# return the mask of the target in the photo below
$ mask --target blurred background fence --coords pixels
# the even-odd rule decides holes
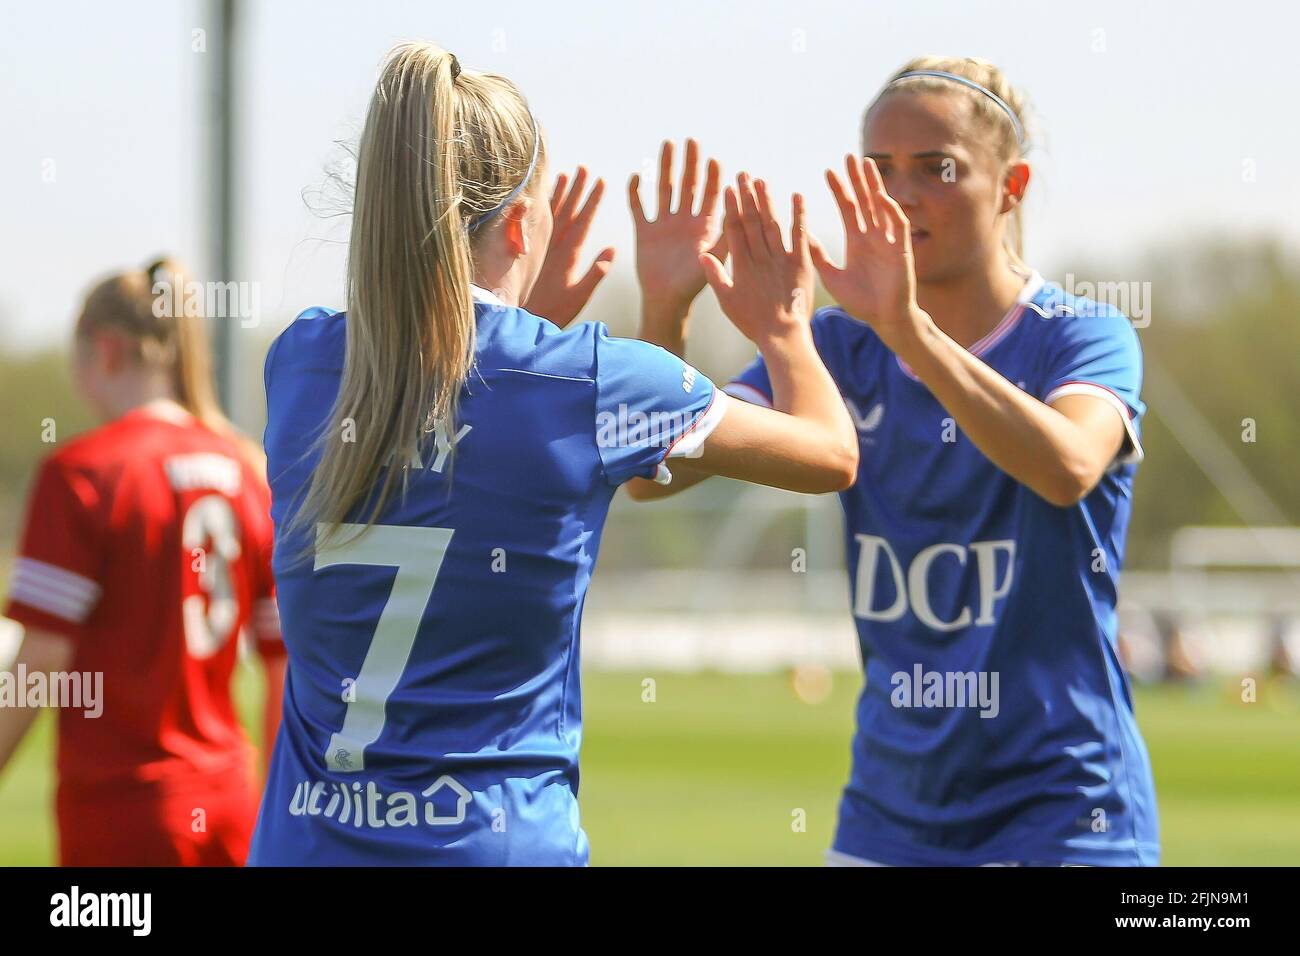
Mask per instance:
[[[1270,240],[1226,246],[1182,240],[1127,271],[1151,276],[1147,325],[1139,329],[1147,370],[1143,435],[1146,458],[1138,470],[1126,568],[1121,581],[1123,630],[1131,666],[1141,680],[1270,667],[1295,674],[1300,653],[1300,420],[1293,395],[1300,366],[1300,262]],[[585,619],[585,660],[596,667],[649,663],[751,670],[809,661],[855,668],[858,656],[848,606],[840,514],[835,496],[803,496],[717,479],[663,502],[639,505],[619,495],[610,516]],[[65,350],[6,351],[0,344],[0,585],[12,559],[24,497],[38,458],[47,451],[41,422],[53,420],[61,441],[91,424],[69,381]],[[706,292],[694,325],[689,358],[707,374],[723,382],[749,359],[750,349],[726,324]],[[256,435],[261,429],[260,364],[266,345],[283,322],[267,322],[260,337],[238,336],[233,358],[243,426]],[[624,334],[635,332],[636,290],[627,285],[607,291],[596,315]]]

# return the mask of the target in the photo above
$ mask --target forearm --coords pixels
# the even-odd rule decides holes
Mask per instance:
[[[702,457],[674,463],[674,480],[665,486],[642,480],[629,484],[629,494],[636,500],[651,500],[670,496],[715,474],[812,494],[844,489],[855,479],[858,465],[857,435],[837,386],[818,357],[808,325],[797,323],[759,343],[772,386],[773,404],[772,410],[733,399],[725,416],[703,448]]]
[[[12,668],[15,674],[21,669],[29,673],[57,674],[68,670],[73,660],[73,643],[62,635],[30,628],[25,634]],[[4,769],[33,723],[41,708],[24,706],[20,707],[0,707],[0,772]]]
[[[640,324],[637,337],[643,340],[660,346],[681,358],[685,358],[687,330],[691,312],[691,304],[660,298],[642,293]]]
[[[1000,469],[1050,502],[1061,506],[1072,504],[1089,490],[1097,465],[1091,439],[1072,420],[1018,387],[946,335],[926,316],[917,326],[917,331],[895,350],[951,416],[956,426]],[[941,431],[934,440],[944,440]]]
[[[759,344],[771,387],[773,408],[802,420],[806,425],[823,429],[829,442],[853,449],[856,458],[857,441],[856,433],[837,385],[816,352],[810,326],[801,323]]]

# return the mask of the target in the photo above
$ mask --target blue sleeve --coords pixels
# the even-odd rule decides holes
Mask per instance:
[[[1074,315],[1057,317],[1056,333],[1050,346],[1042,400],[1049,404],[1061,397],[1072,394],[1089,394],[1111,403],[1123,419],[1129,440],[1120,461],[1137,461],[1142,457],[1137,427],[1146,408],[1140,397],[1142,374],[1142,356],[1137,334],[1128,318],[1111,307],[1095,306]]]
[[[264,362],[263,382],[264,384],[264,397],[269,398],[271,383],[272,370],[276,354],[282,338],[282,334],[276,337],[272,342],[265,357]]]
[[[284,333],[284,331],[272,341],[265,358],[263,374],[264,392],[264,397],[267,413],[267,417],[262,437],[264,450],[269,450],[275,438],[273,434],[272,401],[272,384],[275,361]],[[269,454],[268,456],[268,470],[269,468]]]
[[[268,474],[275,478],[292,464],[301,461],[303,455],[328,424],[338,392],[346,347],[346,325],[343,314],[315,307],[304,312],[273,341],[263,366],[267,413],[263,441],[268,463]]]
[[[720,420],[726,399],[710,380],[675,355],[658,346],[638,340],[610,336],[603,323],[597,323],[594,332],[594,360],[596,391],[595,437],[606,481],[615,486],[637,476],[663,481],[671,476],[662,465],[666,458],[698,455],[704,440]]]
[[[728,383],[723,390],[736,398],[755,404],[771,407],[773,402],[772,386],[761,351],[751,363]],[[820,357],[835,380],[839,382],[837,368],[839,356],[831,326],[832,321],[840,310],[836,307],[824,307],[815,313],[811,322],[811,326],[814,343]]]

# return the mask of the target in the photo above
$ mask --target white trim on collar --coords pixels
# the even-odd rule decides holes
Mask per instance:
[[[508,307],[507,304],[492,292],[471,283],[471,290],[473,301],[481,303],[494,305],[502,307]]]
[[[968,348],[969,352],[976,357],[980,357],[1005,337],[1018,323],[1026,307],[1045,285],[1044,277],[1036,270],[1031,270],[1030,274],[1017,297],[1016,301],[1000,321],[996,327]],[[902,359],[895,356],[898,365],[903,372],[911,378],[919,381],[918,377]]]

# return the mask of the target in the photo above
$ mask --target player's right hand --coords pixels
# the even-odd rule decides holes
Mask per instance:
[[[832,169],[826,172],[827,181],[842,216],[846,238],[844,268],[835,265],[816,237],[810,237],[811,256],[824,286],[835,301],[853,317],[870,325],[889,349],[897,352],[909,345],[928,319],[917,304],[915,270],[908,217],[886,190],[875,160],[848,154],[845,161],[848,187]]]
[[[585,270],[582,265],[582,250],[604,190],[603,180],[596,180],[585,200],[581,201],[587,184],[588,170],[580,164],[572,178],[563,172],[557,177],[550,203],[553,221],[553,231],[539,274],[523,306],[530,312],[547,319],[562,329],[570,324],[586,306],[597,286],[609,272],[616,254],[613,247],[604,248]]]
[[[672,176],[674,143],[665,140],[660,152],[656,219],[648,221],[640,196],[640,175],[633,175],[629,182],[629,202],[634,220],[637,274],[644,299],[664,306],[683,317],[705,284],[705,277],[699,263],[699,255],[708,251],[720,259],[726,258],[726,240],[718,228],[717,211],[721,173],[718,161],[710,158],[707,163],[704,190],[697,213],[695,209],[699,176],[699,144],[693,139],[688,139],[675,210],[673,206],[674,186]]]

